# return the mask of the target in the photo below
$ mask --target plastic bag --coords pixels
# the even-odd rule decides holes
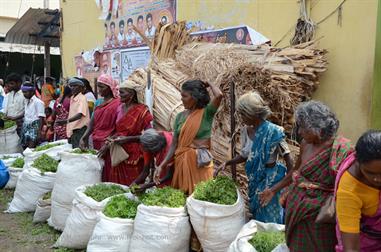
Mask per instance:
[[[100,214],[107,203],[110,199],[110,197],[100,202],[98,202],[91,198],[85,195],[86,188],[93,185],[85,185],[77,188],[75,192],[75,197],[73,201],[73,205],[72,210],[67,219],[63,232],[53,247],[65,247],[75,249],[85,249],[90,239],[98,219],[98,215]],[[127,190],[129,188],[122,185],[116,184],[121,186]],[[113,183],[102,183],[105,184],[115,184]]]
[[[9,179],[9,174],[7,169],[4,163],[0,159],[0,189],[4,187],[7,183]]]
[[[96,155],[86,154],[77,154],[66,152],[61,152],[61,161],[58,167],[56,175],[56,179],[52,193],[52,203],[51,216],[48,221],[49,225],[58,230],[63,230],[65,226],[65,222],[71,211],[73,203],[72,203],[75,196],[75,190],[80,186],[87,184],[93,184],[101,182],[101,175],[103,164],[103,160],[98,159]]]
[[[44,200],[42,196],[38,201],[37,203],[36,210],[33,217],[33,223],[43,222],[47,221],[50,216],[51,210],[51,199],[46,199]]]
[[[130,245],[130,251],[149,252],[155,251],[178,252],[188,252],[189,250],[190,235],[191,229],[188,216],[184,207],[178,208],[173,208],[153,206],[146,206],[142,204],[138,206],[138,211],[135,219],[133,236]]]
[[[285,226],[280,224],[274,223],[264,223],[256,220],[252,220],[244,225],[240,231],[236,238],[231,244],[229,248],[228,252],[255,252],[257,251],[249,242],[256,233],[261,231],[272,232],[285,232]],[[272,252],[289,252],[287,245],[283,244],[279,244]]]
[[[18,126],[14,126],[12,127],[4,130],[0,130],[0,154],[4,154],[17,153],[22,152],[22,149],[20,144],[19,143],[19,137],[16,130]]]
[[[23,170],[17,182],[16,189],[12,200],[7,211],[5,211],[9,213],[24,212],[30,212],[35,211],[38,200],[46,193],[52,191],[53,187],[55,181],[56,173],[49,172],[41,173],[41,171],[35,168],[29,168]]]
[[[22,168],[8,167],[9,177],[9,179],[5,187],[6,188],[12,189],[16,187],[18,179],[21,174],[23,170]]]
[[[194,199],[192,194],[187,200],[187,208],[190,216],[190,220],[202,247],[204,252],[226,252],[230,244],[234,240],[244,224],[245,224],[245,206],[242,198],[238,190],[237,191],[238,198],[235,204],[231,205],[222,205]]]

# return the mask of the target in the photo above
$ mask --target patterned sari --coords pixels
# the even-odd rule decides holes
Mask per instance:
[[[338,167],[341,163],[353,150],[349,140],[342,137],[336,137],[333,142],[332,146],[322,151],[303,164],[293,175],[293,182],[290,186],[286,204],[286,238],[287,244],[291,252],[300,251],[318,252],[321,251],[335,251],[336,239],[335,228],[335,224],[316,224],[315,220],[322,206],[334,190],[335,180]]]
[[[102,181],[107,182],[113,182],[126,185],[130,185],[139,175],[142,172],[144,163],[143,154],[140,143],[136,142],[131,142],[122,145],[125,151],[129,154],[129,158],[120,164],[114,167],[108,166],[103,169]],[[149,128],[153,118],[146,106],[142,104],[137,104],[132,107],[116,121],[115,136],[137,136],[141,134],[143,130]]]
[[[266,189],[271,187],[283,179],[286,174],[286,167],[278,161],[275,166],[270,168],[266,167],[267,162],[273,149],[276,148],[285,137],[282,128],[268,121],[264,121],[257,129],[245,168],[249,181],[249,187],[250,209],[255,219],[264,222],[283,223],[283,209],[279,203],[280,193],[279,191],[265,207],[261,207],[259,199],[259,193]]]
[[[56,121],[59,120],[66,120],[68,119],[70,104],[70,98],[65,98],[61,105],[60,100],[58,98],[54,105],[54,109],[56,113]],[[60,125],[54,124],[54,131],[56,139],[57,140],[63,139],[67,139],[66,126],[67,125]]]

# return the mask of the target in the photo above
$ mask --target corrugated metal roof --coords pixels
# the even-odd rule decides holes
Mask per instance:
[[[31,54],[44,54],[44,46],[30,45],[14,44],[2,42],[0,42],[0,52],[13,52]],[[53,55],[60,55],[60,49],[56,47],[51,47],[50,50],[50,54]]]
[[[6,34],[5,42],[9,43],[24,44],[39,45],[43,45],[45,41],[50,41],[52,47],[59,47],[60,43],[60,39],[59,38],[60,34],[59,30],[59,26],[55,25],[42,25],[41,23],[45,24],[50,23],[56,24],[60,22],[59,15],[59,10],[40,9],[36,9],[30,8],[16,23]],[[54,11],[57,15],[46,14],[48,12],[53,13]]]

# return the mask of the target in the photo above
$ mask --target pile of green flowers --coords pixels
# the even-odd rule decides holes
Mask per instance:
[[[106,216],[113,218],[117,218],[134,219],[137,213],[137,208],[140,203],[137,201],[132,200],[123,195],[119,195],[114,197],[107,203],[107,204],[104,209],[103,212]]]
[[[158,206],[174,208],[182,207],[184,206],[186,201],[186,197],[184,193],[182,191],[169,187],[165,187],[163,188],[158,188],[151,192],[149,192],[141,196],[141,200],[144,205],[151,206]]]
[[[285,236],[284,232],[257,232],[249,242],[258,252],[271,252],[274,248],[280,244],[285,243]]]
[[[78,148],[77,148],[72,151],[71,152],[71,153],[78,154],[89,154],[96,155],[97,153],[97,151],[92,149],[83,150]]]
[[[3,113],[0,113],[0,120],[3,120],[4,122],[4,127],[0,129],[4,130],[12,127],[16,125],[17,124],[13,121],[11,120],[7,120],[3,118],[5,117]]]
[[[57,146],[63,145],[65,143],[57,143],[53,144],[48,144],[36,147],[34,150],[35,152],[40,151],[46,150]]]
[[[196,185],[193,196],[195,199],[223,205],[232,205],[236,203],[238,197],[237,193],[237,189],[234,181],[230,177],[222,176],[218,176],[214,179],[210,180],[201,182]]]
[[[20,157],[18,158],[12,163],[11,167],[16,168],[23,168],[25,161],[24,163],[24,158]]]
[[[85,192],[84,192],[86,196],[90,197],[95,200],[99,202],[103,201],[105,199],[115,195],[122,194],[126,193],[126,192],[121,186],[110,184],[97,184],[86,188]]]
[[[54,159],[46,154],[44,154],[39,157],[40,158],[35,159],[32,165],[35,168],[39,169],[43,175],[46,172],[51,172],[55,173],[57,170],[59,162]]]

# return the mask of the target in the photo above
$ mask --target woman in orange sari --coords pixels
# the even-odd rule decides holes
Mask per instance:
[[[192,80],[184,83],[181,90],[182,100],[185,110],[177,115],[174,127],[174,135],[170,150],[164,160],[155,171],[155,183],[160,184],[160,175],[163,168],[167,166],[174,155],[175,159],[175,166],[172,181],[172,187],[179,189],[188,194],[192,193],[196,184],[200,182],[213,178],[213,163],[201,164],[197,158],[197,151],[201,151],[210,150],[210,146],[211,130],[214,117],[221,102],[223,95],[219,88],[212,84],[208,84],[198,80]],[[206,87],[210,87],[214,98],[210,102],[210,97]]]
[[[139,142],[140,136],[145,129],[151,128],[151,123],[153,118],[146,105],[139,103],[138,99],[137,92],[141,86],[136,85],[134,82],[127,80],[120,85],[120,100],[122,104],[117,108],[117,115],[115,129],[115,134],[107,140],[106,144],[102,148],[99,155],[101,155],[110,149],[112,145],[118,145],[122,147],[124,151],[128,154],[128,158],[113,167],[109,166],[104,166],[102,181],[107,182],[112,182],[126,185],[130,185],[140,174],[143,170],[144,162],[143,155],[143,151]]]

